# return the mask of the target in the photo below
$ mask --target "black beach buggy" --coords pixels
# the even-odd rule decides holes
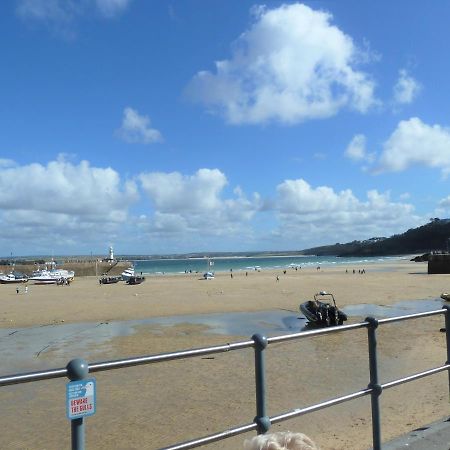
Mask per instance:
[[[300,304],[300,310],[311,324],[328,327],[329,326],[342,325],[347,319],[347,315],[337,307],[333,294],[328,293],[324,291],[322,291],[314,295],[314,300],[310,300]],[[333,301],[331,303],[319,300],[319,298],[323,299],[325,297],[329,298]]]

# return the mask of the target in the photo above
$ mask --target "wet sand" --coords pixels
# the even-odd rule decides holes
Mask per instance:
[[[76,322],[96,322],[176,315],[284,309],[298,311],[298,305],[320,290],[326,290],[334,294],[340,306],[362,304],[389,305],[401,300],[436,298],[449,288],[449,275],[426,275],[426,264],[403,262],[364,267],[366,274],[350,273],[341,267],[314,269],[264,272],[234,273],[232,280],[228,273],[217,274],[215,280],[203,281],[196,274],[148,277],[142,285],[99,285],[96,278],[79,278],[69,287],[30,286],[27,294],[16,294],[13,286],[0,285],[0,326],[5,328]],[[98,389],[97,414],[87,419],[87,448],[104,449],[153,449],[251,422],[255,414],[253,354],[251,349],[206,357],[137,367],[96,374]],[[365,329],[269,346],[267,353],[268,414],[275,415],[365,388],[368,382],[367,339]],[[27,449],[55,449],[70,448],[70,425],[65,416],[65,379],[5,387],[0,390],[2,429],[0,448]],[[381,383],[440,365],[446,360],[445,335],[438,330],[444,325],[442,316],[380,326],[378,344]],[[445,416],[448,412],[448,374],[441,374],[384,391],[381,398],[383,441],[387,440]],[[367,397],[274,425],[273,430],[302,431],[319,443],[323,449],[365,449],[371,446],[370,401]],[[95,348],[96,361],[179,350],[246,340],[250,336],[228,336],[204,333],[208,326],[187,324],[141,327],[136,334],[116,338]],[[248,434],[213,444],[207,448],[240,449]],[[58,357],[50,350],[39,356],[53,368]]]

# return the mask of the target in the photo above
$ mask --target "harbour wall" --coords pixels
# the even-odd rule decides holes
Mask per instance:
[[[66,261],[62,263],[58,263],[57,268],[61,269],[72,270],[74,271],[76,277],[85,276],[100,276],[105,273],[112,276],[120,275],[126,268],[130,267],[131,263],[126,261],[115,261],[111,262],[107,261]],[[36,264],[16,264],[14,267],[10,265],[0,265],[0,272],[8,273],[12,270],[23,273],[30,276],[32,272],[38,269],[38,265]],[[43,268],[45,266],[40,264],[39,268]]]
[[[446,253],[441,254],[430,254],[428,261],[428,274],[450,274],[450,254]]]

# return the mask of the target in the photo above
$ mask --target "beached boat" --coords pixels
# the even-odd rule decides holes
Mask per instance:
[[[0,275],[0,284],[5,284],[24,283],[28,281],[28,277],[20,272],[17,272],[13,271],[15,272],[11,272],[8,274],[4,274]]]
[[[71,282],[74,278],[74,271],[70,271],[63,269],[50,269],[52,270],[45,269],[41,269],[33,272],[31,276],[27,279],[34,284],[38,284],[42,285],[49,284],[67,283]]]
[[[126,282],[126,284],[133,285],[141,284],[141,283],[145,281],[145,277],[141,276],[131,276]]]
[[[122,280],[124,281],[128,281],[130,278],[135,276],[135,270],[134,266],[131,266],[123,271],[121,275]]]
[[[212,269],[214,265],[214,261],[212,259],[208,258],[207,261],[207,269],[205,273],[203,274],[203,278],[206,280],[214,279],[215,275],[213,270]]]
[[[99,284],[113,284],[117,283],[122,280],[122,276],[102,276],[99,280]]]
[[[446,292],[442,293],[440,297],[444,300],[449,301],[450,301],[450,293]]]
[[[311,323],[318,326],[329,326],[342,325],[347,319],[347,315],[337,307],[333,294],[322,291],[314,295],[314,300],[310,300],[300,304],[300,310],[308,320]],[[332,303],[318,300],[325,297],[332,299]]]

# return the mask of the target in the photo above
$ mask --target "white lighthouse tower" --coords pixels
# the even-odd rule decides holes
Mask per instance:
[[[109,255],[108,260],[110,261],[114,261],[114,255],[113,246],[110,246],[109,249]]]

